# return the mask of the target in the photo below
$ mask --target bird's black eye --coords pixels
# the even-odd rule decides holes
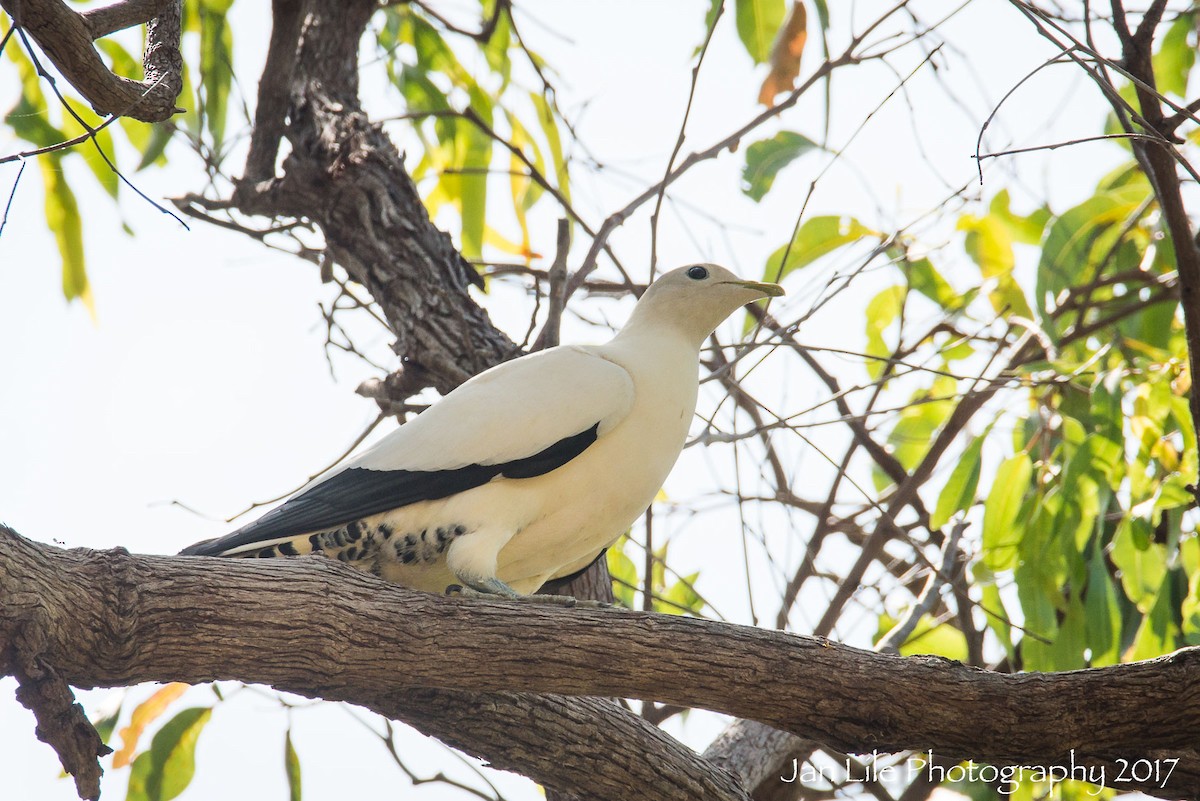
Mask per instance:
[[[704,266],[692,266],[687,271],[687,276],[694,280],[704,280],[709,276],[709,272]]]

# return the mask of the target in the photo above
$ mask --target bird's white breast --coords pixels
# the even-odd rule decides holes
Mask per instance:
[[[450,524],[464,524],[472,533],[453,546],[461,552],[474,548],[485,562],[490,548],[501,542],[495,564],[495,575],[521,593],[533,592],[547,580],[579,570],[624,533],[650,504],[679,456],[694,412],[698,387],[697,353],[693,345],[670,337],[659,337],[651,341],[614,342],[585,349],[627,372],[633,385],[632,405],[619,422],[606,429],[602,424],[596,441],[565,465],[540,476],[524,479],[501,478],[442,500],[418,503],[378,516],[400,530],[415,531]],[[427,564],[382,564],[383,578],[437,593],[456,580],[443,559]]]
[[[686,343],[662,337],[651,343],[637,343],[624,347],[617,341],[596,350],[605,358],[627,369],[633,381],[635,395],[632,410],[620,423],[567,465],[528,482],[528,489],[548,501],[501,550],[497,575],[520,591],[532,591],[549,578],[567,574],[583,566],[628,529],[653,500],[673,466],[683,446],[695,408],[699,373],[694,349]],[[509,482],[495,482],[496,490]]]

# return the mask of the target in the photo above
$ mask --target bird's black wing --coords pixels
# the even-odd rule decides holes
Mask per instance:
[[[596,440],[599,423],[584,431],[565,438],[531,456],[497,465],[474,464],[450,470],[420,471],[351,468],[336,474],[294,497],[256,521],[226,536],[197,543],[183,550],[181,554],[216,556],[249,545],[331,529],[359,519],[421,501],[441,499],[482,485],[499,476],[515,479],[533,478],[561,467],[584,451]]]

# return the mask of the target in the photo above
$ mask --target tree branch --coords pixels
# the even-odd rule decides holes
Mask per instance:
[[[1169,143],[1175,125],[1165,118],[1153,68],[1152,49],[1154,31],[1166,5],[1165,0],[1156,0],[1145,13],[1136,33],[1130,36],[1123,20],[1124,11],[1119,0],[1113,0],[1114,18],[1120,18],[1117,29],[1122,32],[1122,59],[1133,78],[1141,112],[1151,131],[1162,136],[1164,141],[1151,143],[1137,139],[1131,141],[1137,159],[1150,181],[1160,206],[1173,245],[1178,275],[1190,373],[1195,376],[1200,365],[1200,249],[1193,237],[1193,230],[1183,198],[1181,181],[1175,167],[1178,154]],[[1200,425],[1200,392],[1192,391],[1188,396],[1193,425]],[[1192,491],[1200,500],[1200,487]],[[1195,447],[1195,443],[1186,443],[1186,447]]]
[[[521,693],[625,697],[703,708],[746,718],[846,751],[917,750],[999,764],[1103,766],[1109,785],[1177,796],[1200,797],[1200,755],[1193,735],[1200,723],[1200,649],[1186,649],[1152,661],[1058,674],[995,674],[934,657],[891,657],[805,637],[716,622],[638,612],[554,608],[524,603],[445,598],[408,590],[323,559],[231,560],[131,555],[123,551],[65,551],[24,540],[9,529],[0,529],[0,585],[6,589],[0,612],[0,663],[12,674],[15,636],[26,626],[38,627],[39,659],[76,687],[115,686],[144,681],[238,679],[308,696],[353,702],[394,717],[419,714],[396,703],[434,688],[454,693]],[[502,750],[518,737],[509,726],[488,759],[499,762],[524,757],[523,772],[579,796],[586,788],[564,786],[562,763],[553,751]],[[1163,787],[1114,781],[1121,759],[1181,760]]]
[[[274,0],[274,23],[245,174],[228,201],[190,196],[176,203],[186,212],[198,215],[210,209],[236,209],[247,215],[308,220],[320,227],[329,260],[342,266],[354,281],[366,287],[380,307],[396,339],[393,348],[403,361],[402,369],[372,390],[384,410],[430,385],[445,393],[478,372],[519,354],[519,348],[495,326],[466,290],[482,280],[454,247],[450,237],[433,225],[394,143],[361,109],[358,94],[358,54],[363,30],[378,4],[365,0],[330,3],[319,0]],[[278,178],[275,168],[284,136],[290,148]]]
[[[73,11],[59,0],[0,0],[0,6],[12,17],[14,24],[28,32],[59,71],[101,115],[121,114],[146,122],[160,122],[180,111],[174,104],[182,88],[182,57],[179,50],[182,7],[181,1],[125,3],[88,12],[89,17]],[[140,81],[112,74],[92,45],[94,39],[118,29],[148,20],[147,39],[143,60],[144,80]],[[140,21],[132,18],[154,12],[154,19],[143,16]]]
[[[117,31],[145,23],[155,18],[168,9],[173,0],[123,0],[107,6],[84,10],[80,14],[93,39],[101,38]]]

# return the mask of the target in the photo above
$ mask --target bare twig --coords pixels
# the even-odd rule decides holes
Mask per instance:
[[[920,595],[901,620],[879,640],[875,649],[881,653],[899,654],[900,649],[912,634],[923,617],[931,611],[937,602],[940,589],[947,583],[952,583],[957,573],[956,563],[960,560],[958,544],[967,526],[966,522],[960,520],[953,528],[944,546],[940,569],[931,572]]]

